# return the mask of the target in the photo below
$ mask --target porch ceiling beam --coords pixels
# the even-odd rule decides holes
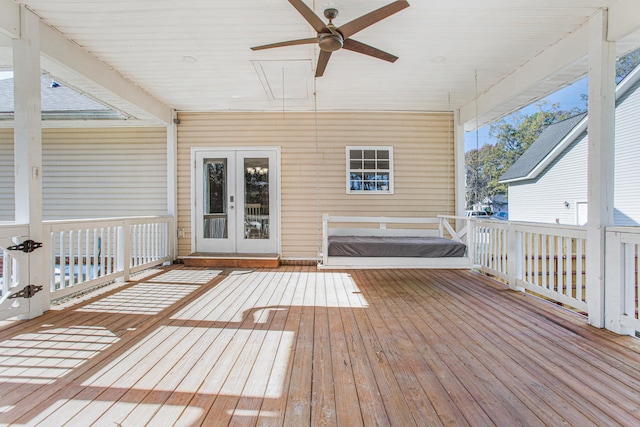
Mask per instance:
[[[0,0],[0,33],[1,33],[12,39],[16,39],[20,37],[20,9],[18,5],[10,0]]]
[[[55,29],[40,21],[42,68],[59,78],[67,84],[82,92],[84,92],[126,115],[145,122],[166,125],[171,123],[172,109],[115,71],[105,63],[101,61],[65,37]],[[6,36],[12,39],[18,39],[21,33],[20,24],[20,7],[10,0],[0,0],[0,37]]]
[[[539,82],[551,77],[555,74],[585,58],[588,54],[588,25],[586,24],[579,29],[537,56],[485,92],[478,96],[477,106],[475,100],[462,107],[460,120],[465,124],[465,130],[471,130],[475,128],[477,107],[478,126],[483,126],[494,117],[489,113],[500,105],[514,99],[519,95],[535,87]],[[640,2],[636,0],[618,0],[608,10],[609,16],[607,34],[607,41],[618,41],[632,33],[640,30],[640,22],[637,18],[640,14]],[[585,75],[587,69],[585,60]]]
[[[79,90],[87,93],[108,104],[115,109],[138,119],[170,125],[172,117],[172,109],[115,71],[105,63],[99,60],[65,37],[53,28],[41,22],[41,39],[42,63],[44,69],[60,78],[68,84]]]
[[[478,116],[478,127],[487,124],[481,118],[500,105],[514,99],[519,95],[535,87],[540,81],[550,77],[565,68],[585,57],[588,51],[588,42],[589,36],[588,25],[584,25],[572,33],[535,57],[485,92],[478,95],[477,106],[475,100],[462,107],[460,120],[465,126],[465,130],[475,129],[476,111]],[[586,63],[584,72],[587,72]]]
[[[640,2],[637,0],[619,0],[611,6],[608,11],[609,18],[608,22],[607,37],[607,41],[618,41],[630,34],[640,29],[640,22],[637,17],[640,16]]]

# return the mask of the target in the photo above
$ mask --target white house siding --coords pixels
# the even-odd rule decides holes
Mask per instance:
[[[0,221],[13,221],[14,217],[14,162],[13,129],[0,129]]]
[[[638,90],[640,83],[636,83],[636,85],[618,105],[616,112],[616,153],[614,202],[614,224],[621,226],[640,226],[640,90]]]
[[[587,159],[588,137],[584,136],[567,148],[536,180],[509,184],[509,220],[543,222],[552,223],[558,221],[562,224],[577,224],[576,202],[587,202]],[[619,100],[616,110],[615,170],[614,193],[614,224],[620,226],[640,226],[640,95],[640,82],[638,82]],[[564,207],[564,200],[569,202],[569,209]]]
[[[149,215],[164,215],[167,211],[167,181],[166,130],[162,128],[106,128],[102,129],[43,129],[43,215],[46,220]],[[0,191],[0,220],[12,220],[14,184],[13,171],[13,130],[3,130],[0,134],[0,150],[2,157],[0,164],[0,180],[3,187]]]
[[[509,201],[509,219],[515,221],[525,221],[567,224],[576,224],[577,219],[576,202],[587,202],[587,146],[586,137],[584,136],[570,145],[565,155],[558,158],[549,167],[546,172],[533,181],[517,182],[510,184],[508,193]],[[565,202],[569,202],[569,208],[565,207]]]
[[[432,216],[454,212],[454,188],[453,126],[451,114],[401,113],[317,113],[282,113],[183,113],[179,115],[178,138],[178,228],[185,229],[185,237],[179,239],[179,256],[185,256],[191,252],[191,166],[190,159],[192,147],[233,147],[274,146],[281,147],[281,234],[282,258],[287,259],[317,259],[320,226],[317,212],[341,215]],[[394,146],[395,195],[346,195],[345,145],[363,145]],[[320,178],[316,180],[316,160]]]

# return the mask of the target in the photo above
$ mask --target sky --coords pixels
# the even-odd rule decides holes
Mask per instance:
[[[586,77],[548,96],[544,99],[552,103],[558,103],[561,110],[569,110],[575,107],[584,108],[585,104],[581,97],[582,94],[587,94],[588,90],[587,78]],[[490,125],[486,125],[477,131],[465,132],[465,152],[474,149],[479,148],[486,144],[495,144],[495,140],[491,139],[488,134]],[[534,104],[519,110],[526,114],[531,114],[537,110]]]

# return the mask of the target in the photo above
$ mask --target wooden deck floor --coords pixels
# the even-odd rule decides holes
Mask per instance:
[[[640,344],[635,338],[621,337],[587,326],[582,317],[524,294],[513,292],[486,278],[468,271],[429,270],[321,272],[309,267],[284,267],[274,270],[234,272],[191,268],[160,270],[158,274],[66,308],[54,309],[37,319],[15,323],[0,330],[0,425],[140,426],[145,425],[215,426],[222,425],[349,426],[514,425],[581,426],[640,425]]]

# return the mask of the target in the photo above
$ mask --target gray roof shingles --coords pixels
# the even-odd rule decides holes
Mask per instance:
[[[79,112],[99,114],[111,113],[118,114],[106,106],[94,100],[89,97],[61,84],[54,83],[54,79],[47,77],[41,76],[41,101],[43,113],[49,112],[50,113]],[[0,113],[8,114],[13,113],[14,107],[14,83],[12,78],[0,80]]]
[[[557,145],[561,141],[578,125],[587,114],[583,113],[566,119],[548,126],[540,135],[536,140],[500,178],[500,182],[512,180],[526,177]]]

